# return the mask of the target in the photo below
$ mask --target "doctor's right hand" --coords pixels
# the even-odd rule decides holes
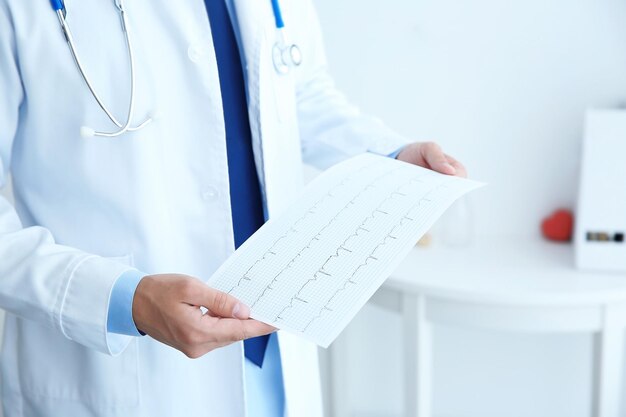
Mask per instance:
[[[246,339],[271,333],[276,328],[249,318],[250,309],[233,297],[223,292],[213,289],[198,279],[184,275],[175,274],[147,275],[140,282],[135,292],[132,310],[133,318],[138,329],[155,339],[180,351],[190,358],[198,358],[215,349]],[[201,306],[207,310],[204,314]]]

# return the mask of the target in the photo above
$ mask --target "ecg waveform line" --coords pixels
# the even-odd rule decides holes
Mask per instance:
[[[362,268],[367,266],[370,259],[377,262],[378,258],[374,256],[377,250],[386,245],[388,239],[395,240],[398,238],[394,235],[398,227],[402,227],[405,221],[413,222],[416,219],[409,217],[409,216],[412,211],[419,207],[425,202],[431,202],[431,200],[427,198],[428,196],[441,188],[446,188],[445,183],[432,189],[414,205],[409,208],[401,218],[399,222],[393,225],[389,231],[377,245],[372,250],[363,263],[359,264],[356,268],[344,282],[341,288],[338,288],[335,292],[320,309],[318,314],[311,319],[301,330],[302,333],[306,332],[311,325],[316,321],[321,318],[325,311],[331,312],[335,311],[329,307],[332,302],[337,296],[341,292],[345,290],[349,284],[357,285],[359,283],[353,280],[354,278]]]
[[[316,214],[315,209],[317,209],[319,205],[329,197],[334,197],[334,191],[347,183],[352,176],[352,175],[343,179],[330,190],[321,198],[314,203],[300,218],[298,218],[288,230],[274,241],[270,248],[265,251],[261,258],[257,259],[246,271],[238,281],[228,292],[230,294],[238,287],[240,286],[243,281],[250,281],[253,279],[247,274],[258,264],[267,258],[268,255],[276,255],[274,249],[280,241],[288,237],[293,232],[297,232],[296,226],[310,214]],[[363,166],[359,171],[364,170]]]
[[[319,230],[310,240],[305,247],[302,248],[287,264],[278,274],[276,274],[272,280],[262,291],[255,301],[251,304],[251,308],[254,308],[267,292],[273,289],[272,285],[277,282],[280,275],[292,266],[299,257],[303,254],[305,250],[310,249],[314,241],[318,241],[323,232],[335,222],[343,213],[347,208],[355,204],[358,198],[361,196],[379,180],[393,172],[392,170],[381,175],[368,184],[363,188],[349,201]]]
[[[256,260],[248,269],[233,287],[228,290],[227,293],[231,294],[236,288],[240,286],[243,281],[251,281],[252,279],[248,274],[256,265],[266,259],[267,255],[277,255],[273,250],[278,244],[282,240],[288,237],[293,232],[297,232],[296,226],[306,218],[310,214],[315,214],[317,209],[327,198],[336,196],[332,193],[350,181],[355,176],[369,167],[363,166],[358,170],[343,179],[335,185],[322,197],[318,200],[299,218],[291,226],[285,233],[275,240],[273,244],[266,251],[261,258]],[[376,166],[382,165],[379,162]]]
[[[318,231],[305,247],[300,250],[291,260],[272,280],[262,291],[255,301],[252,303],[251,308],[254,308],[267,292],[273,289],[272,285],[277,281],[279,276],[285,271],[290,268],[306,249],[310,249],[313,241],[318,240],[321,235],[347,208],[355,203],[357,199],[377,182],[383,178],[397,171],[400,168],[396,168],[381,175],[368,184],[358,193],[337,213],[330,220],[327,224]],[[334,257],[339,257],[339,247],[335,256],[331,255],[322,266],[300,289],[297,295],[290,300],[290,307],[293,307],[293,300],[299,300],[305,302],[299,295],[302,291],[309,283],[318,280],[318,274],[330,276],[324,269],[325,265]],[[379,212],[387,215],[388,213],[381,210],[380,209],[386,201],[392,199],[395,195],[404,196],[407,195],[398,191],[412,182],[419,182],[422,176],[413,178],[406,183],[398,187],[383,200],[371,214],[371,218],[374,218],[374,213]],[[279,313],[273,322],[276,322],[281,313]],[[344,248],[343,248],[344,251],[352,252]],[[283,313],[288,308],[282,310]]]
[[[405,187],[412,183],[418,182],[422,182],[423,175],[413,178],[398,187],[393,191],[383,200],[378,205],[361,223],[353,233],[346,238],[340,246],[336,249],[334,254],[330,255],[318,270],[300,288],[295,295],[291,297],[290,302],[274,317],[274,323],[281,319],[284,312],[294,307],[294,301],[308,302],[301,297],[302,291],[310,284],[318,280],[318,274],[322,274],[331,277],[332,275],[327,273],[325,269],[329,262],[339,257],[341,250],[350,253],[353,251],[345,247],[348,241],[354,237],[358,237],[360,229],[369,232],[365,227],[369,221],[374,219],[377,212],[388,215],[388,213],[380,209],[384,204],[396,196],[407,197],[405,193],[399,192]],[[348,281],[358,272],[360,268],[367,266],[370,259],[375,261],[379,260],[374,255],[377,249],[385,244],[387,239],[398,239],[394,236],[388,235],[383,239],[383,243],[376,246],[372,252],[365,260],[363,264],[359,265],[348,280]],[[409,212],[419,205],[422,201],[431,201],[425,198],[439,187],[436,187],[428,192],[418,203],[409,210]],[[321,310],[333,311],[328,308],[328,301]],[[400,223],[404,220],[403,216]]]
[[[319,230],[307,244],[307,245],[300,250],[273,278],[267,286],[263,289],[261,293],[249,307],[254,308],[267,292],[273,289],[272,285],[277,281],[279,276],[285,271],[290,268],[306,249],[310,249],[313,241],[319,240],[320,235],[349,207],[355,204],[356,200],[375,184],[383,178],[397,171],[399,168],[385,172],[374,179],[360,190],[329,222]],[[267,258],[268,253],[274,255],[273,249],[277,246],[278,242],[285,238],[292,232],[297,232],[294,227],[310,214],[315,214],[312,210],[328,197],[333,197],[332,192],[340,187],[348,181],[353,176],[368,167],[362,167],[360,170],[345,178],[335,186],[319,200],[301,217],[281,236],[274,242],[261,258],[256,260],[248,269],[238,281],[228,292],[230,294],[245,281],[253,281],[249,274],[254,267]]]

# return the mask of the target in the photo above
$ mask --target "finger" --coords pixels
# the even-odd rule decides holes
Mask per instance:
[[[195,343],[200,347],[210,350],[226,346],[236,342],[255,337],[266,335],[276,331],[274,327],[252,319],[243,320],[209,317],[211,316],[207,316],[201,320],[198,326],[194,326],[195,330]]]
[[[206,314],[197,321],[190,324],[192,325],[187,328],[177,348],[182,348],[181,350],[190,357],[199,357],[212,350],[229,345],[236,342],[255,337],[269,334],[277,330],[271,326],[252,319],[244,320],[225,318],[212,317]]]
[[[197,282],[197,288],[193,289],[190,300],[193,304],[205,307],[213,316],[234,318],[244,320],[248,319],[250,314],[250,309],[234,297],[228,294],[210,287],[202,282]]]
[[[212,328],[211,332],[216,343],[230,343],[269,334],[277,330],[274,327],[256,320],[251,319],[247,320],[228,319],[222,318],[215,322]]]
[[[441,149],[437,144],[433,143],[425,143],[420,149],[422,156],[427,163],[430,168],[438,172],[449,175],[455,175],[456,171],[455,167],[450,163]]]
[[[445,154],[446,159],[447,158],[449,163],[454,167],[456,171],[456,175],[460,177],[467,178],[467,171],[463,164],[461,163],[457,160],[449,155]]]

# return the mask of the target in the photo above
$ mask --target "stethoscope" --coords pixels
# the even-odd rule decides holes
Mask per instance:
[[[137,126],[131,126],[135,108],[135,82],[136,76],[135,71],[134,52],[129,31],[129,27],[123,0],[113,0],[120,17],[122,30],[124,34],[129,61],[130,81],[130,96],[126,121],[123,123],[119,122],[105,104],[97,92],[85,71],[77,52],[71,30],[66,20],[67,10],[63,0],[50,0],[53,9],[56,13],[73,59],[82,78],[99,106],[112,122],[117,126],[117,130],[110,132],[101,132],[86,126],[80,127],[81,137],[91,137],[95,136],[106,137],[118,137],[125,133],[140,130],[152,122],[155,116],[150,116]],[[277,39],[272,49],[272,58],[274,67],[277,73],[283,75],[288,74],[293,67],[299,66],[302,62],[302,55],[298,45],[288,43],[279,0],[271,0],[277,33]]]
[[[287,41],[285,27],[279,2],[279,0],[271,0],[277,32],[277,39],[272,49],[272,56],[274,66],[278,74],[288,74],[291,68],[299,66],[302,62],[302,55],[299,47],[295,44],[291,44]]]

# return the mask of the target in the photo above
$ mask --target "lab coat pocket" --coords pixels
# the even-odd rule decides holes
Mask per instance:
[[[41,325],[36,332],[30,327],[28,332],[21,332],[18,337],[24,339],[18,344],[23,347],[19,356],[22,390],[25,397],[29,397],[44,410],[47,406],[74,403],[86,405],[93,410],[98,410],[98,415],[109,415],[106,411],[131,408],[139,405],[138,348],[137,339],[133,338],[127,348],[120,354],[114,357],[92,350],[68,339],[56,330]],[[123,256],[106,258],[132,267],[134,257],[130,254]]]

